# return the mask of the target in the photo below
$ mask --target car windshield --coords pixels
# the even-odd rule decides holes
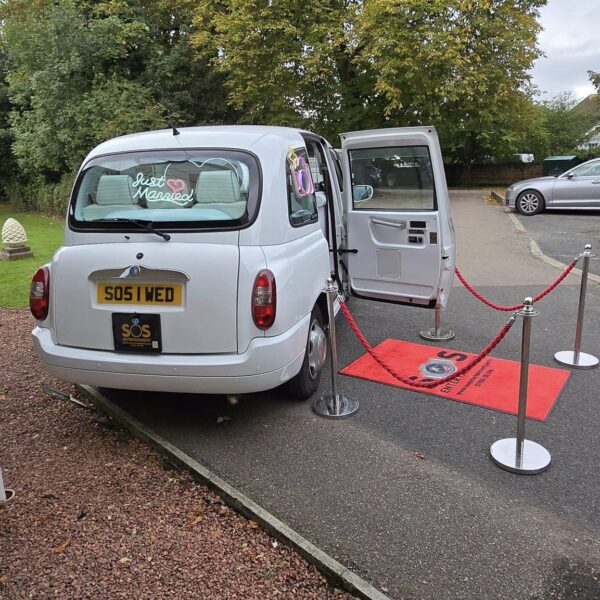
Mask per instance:
[[[106,229],[129,227],[128,220],[159,224],[161,228],[196,227],[231,227],[242,226],[252,221],[258,206],[260,183],[259,169],[255,158],[246,152],[223,150],[179,150],[175,151],[154,151],[118,154],[97,158],[88,163],[78,178],[70,204],[70,221],[73,226]]]
[[[575,176],[579,177],[584,176],[600,176],[600,161],[596,161],[594,162],[588,162],[578,166],[569,171],[564,175],[571,176]]]

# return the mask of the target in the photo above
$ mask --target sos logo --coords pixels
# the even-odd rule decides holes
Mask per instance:
[[[147,339],[151,338],[151,330],[150,325],[146,324],[140,325],[136,323],[130,324],[121,324],[121,331],[123,338]]]

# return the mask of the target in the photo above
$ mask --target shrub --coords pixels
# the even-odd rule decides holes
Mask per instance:
[[[57,183],[48,183],[41,180],[35,180],[30,182],[14,179],[7,183],[3,191],[3,201],[19,211],[27,211],[59,216],[63,216],[66,210],[74,178],[70,175],[66,175]]]

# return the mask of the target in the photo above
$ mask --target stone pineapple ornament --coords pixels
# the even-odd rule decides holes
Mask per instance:
[[[3,245],[8,248],[13,248],[25,246],[27,241],[27,236],[24,228],[15,218],[8,218],[5,222],[2,228],[2,233],[1,233]]]
[[[28,257],[33,255],[30,249],[27,245],[27,236],[25,230],[21,224],[13,218],[8,218],[3,225],[1,232],[1,238],[4,248],[0,250],[0,260],[11,260]]]

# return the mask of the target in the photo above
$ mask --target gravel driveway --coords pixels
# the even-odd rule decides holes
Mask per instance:
[[[353,598],[329,586],[319,573],[297,554],[265,533],[258,525],[234,513],[215,494],[192,481],[188,475],[174,470],[152,451],[87,410],[71,402],[49,398],[40,390],[43,383],[70,394],[74,389],[49,377],[38,362],[28,336],[34,322],[28,311],[0,308],[0,462],[6,487],[16,490],[16,497],[0,507],[0,598],[200,598],[204,599],[255,598]]]

